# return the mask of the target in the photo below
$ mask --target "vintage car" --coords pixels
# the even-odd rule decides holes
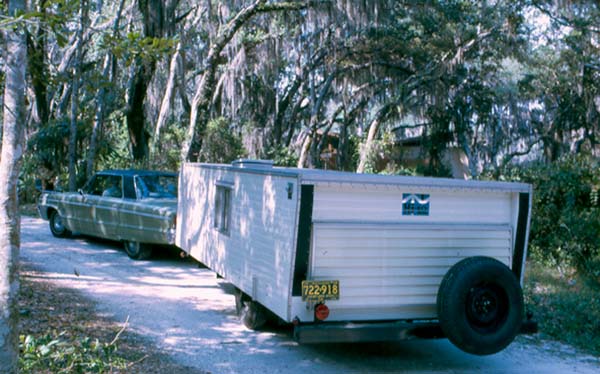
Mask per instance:
[[[99,172],[90,179],[83,188],[76,192],[43,191],[39,201],[38,208],[41,217],[49,221],[50,230],[55,237],[68,237],[74,232],[123,242],[126,253],[132,259],[140,260],[149,258],[155,245],[172,246],[174,242],[177,201],[177,187],[178,177],[177,173],[153,171],[131,170],[112,170]]]

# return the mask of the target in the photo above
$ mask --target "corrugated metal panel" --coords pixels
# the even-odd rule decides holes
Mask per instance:
[[[351,217],[365,221],[380,221],[432,223],[471,223],[506,224],[511,221],[511,193],[486,191],[444,190],[433,190],[424,188],[416,189],[400,185],[393,186],[346,185],[342,188],[319,184],[315,194],[313,220],[333,220]],[[403,193],[424,193],[430,195],[430,212],[428,216],[402,216],[402,197]]]
[[[512,233],[509,225],[420,225],[357,223],[328,223],[323,221],[314,223],[312,257],[311,280],[340,280],[340,300],[327,302],[331,312],[329,320],[366,320],[373,319],[434,318],[437,291],[443,277],[452,265],[464,258],[472,256],[486,256],[493,257],[508,265],[511,263],[511,249]]]

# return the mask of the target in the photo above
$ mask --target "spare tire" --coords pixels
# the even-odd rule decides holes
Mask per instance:
[[[511,343],[519,331],[523,320],[523,312],[524,306],[522,292],[519,282],[515,275],[506,265],[495,259],[487,257],[469,257],[455,264],[445,275],[439,288],[437,298],[437,311],[441,328],[450,341],[459,348],[466,352],[478,355],[486,355],[499,352]]]

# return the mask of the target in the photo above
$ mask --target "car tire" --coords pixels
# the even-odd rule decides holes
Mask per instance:
[[[50,229],[53,236],[59,238],[65,238],[71,236],[71,231],[64,226],[63,220],[57,210],[53,210],[50,212],[49,223]]]
[[[510,344],[518,333],[522,324],[524,305],[522,291],[518,280],[515,275],[506,265],[495,259],[487,257],[471,257],[463,260],[454,265],[445,275],[439,288],[437,298],[437,309],[440,326],[448,339],[456,346],[466,352],[477,355],[487,355],[497,353]]]
[[[136,260],[145,260],[151,257],[152,253],[152,248],[150,245],[142,243],[135,241],[124,241],[124,247],[125,251],[130,258]]]
[[[249,329],[254,330],[258,330],[266,324],[268,320],[268,312],[263,306],[258,303],[254,301],[244,301],[241,309],[240,318],[243,324]]]

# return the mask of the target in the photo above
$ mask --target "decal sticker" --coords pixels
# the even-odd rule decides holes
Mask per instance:
[[[428,194],[404,193],[402,201],[402,216],[429,216],[430,200],[430,195]]]

